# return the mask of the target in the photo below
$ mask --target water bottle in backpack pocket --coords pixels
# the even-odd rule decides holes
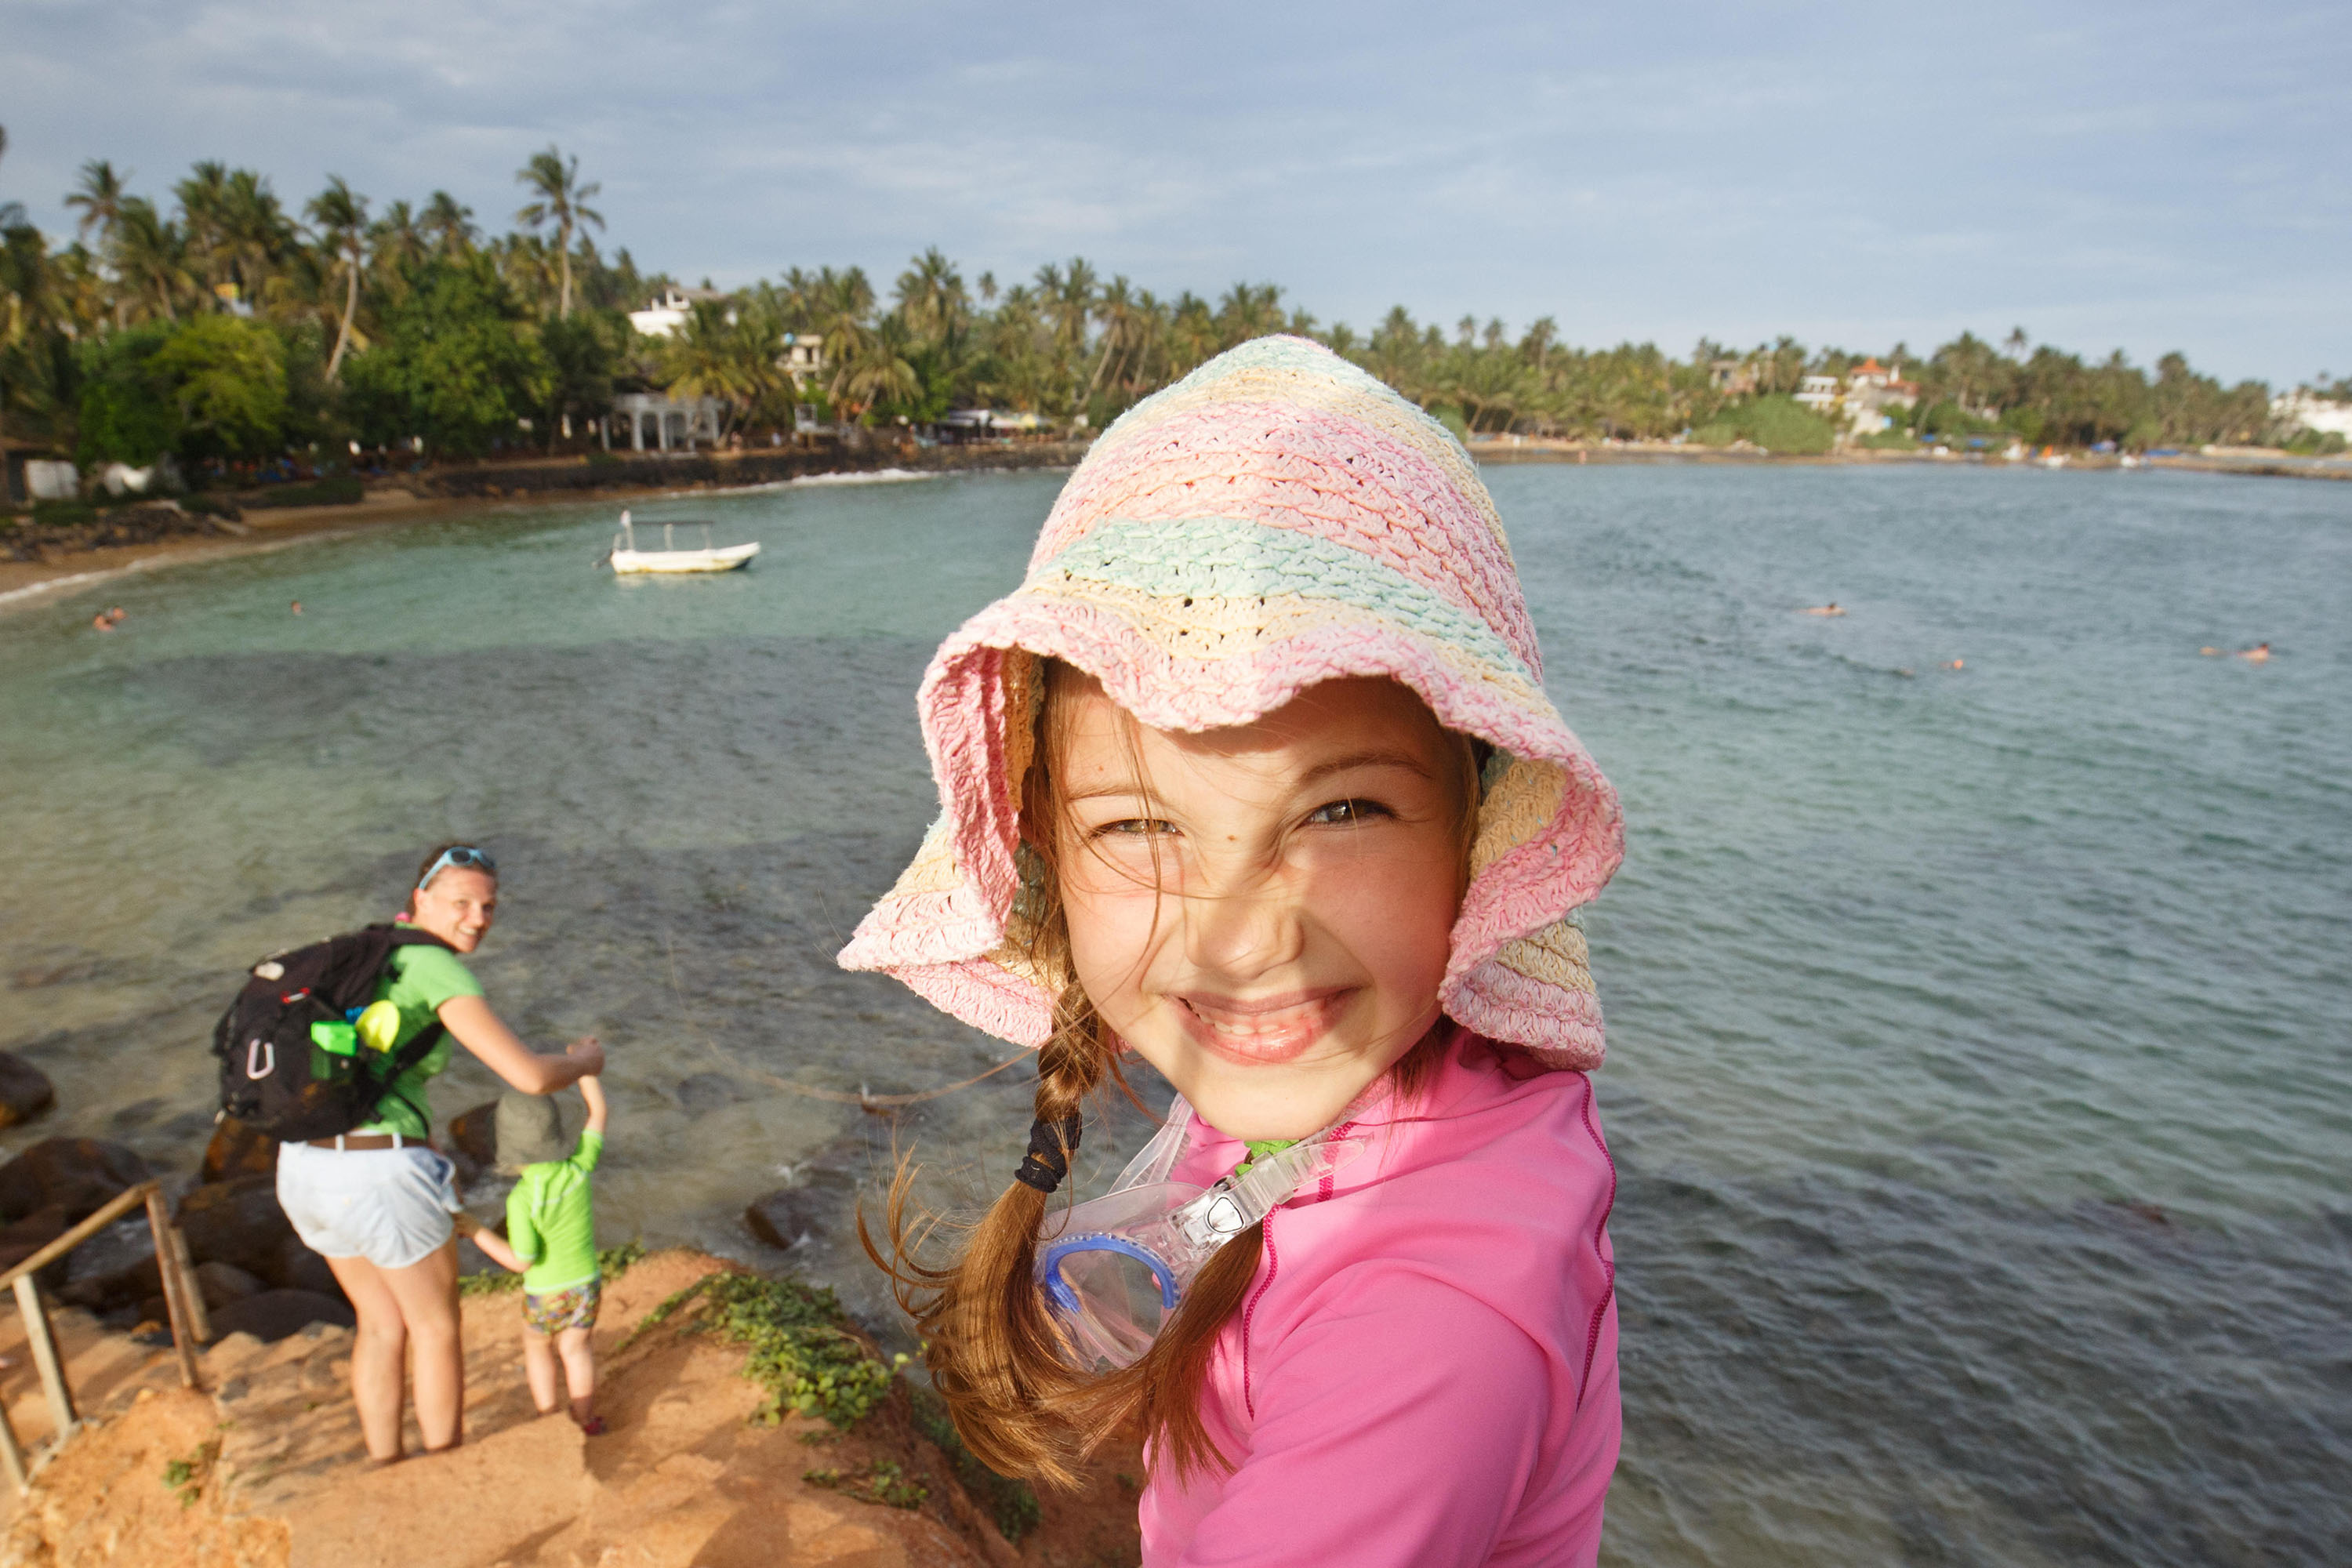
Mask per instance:
[[[331,1138],[368,1123],[396,1079],[433,1049],[444,1030],[436,1021],[394,1050],[386,1049],[398,1030],[394,1010],[374,996],[396,948],[420,943],[448,944],[412,927],[376,925],[265,958],[251,968],[246,985],[215,1026],[213,1051],[219,1062],[221,1110],[228,1116],[281,1142]]]

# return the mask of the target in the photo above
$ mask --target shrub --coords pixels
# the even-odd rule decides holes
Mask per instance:
[[[241,497],[243,505],[254,508],[285,508],[326,505],[359,504],[364,498],[364,484],[353,475],[335,475],[309,482],[275,486]]]
[[[1836,427],[1785,394],[1775,394],[1744,400],[1725,408],[1708,424],[1693,432],[1693,442],[1712,446],[1727,446],[1744,438],[1776,454],[1817,455],[1828,452],[1834,443]]]

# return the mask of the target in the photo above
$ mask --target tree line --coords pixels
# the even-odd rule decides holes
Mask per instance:
[[[965,272],[935,247],[911,258],[885,294],[860,267],[793,268],[740,289],[692,289],[685,321],[667,338],[634,333],[626,315],[678,283],[599,245],[598,185],[552,146],[522,165],[510,227],[494,234],[447,191],[376,205],[338,177],[294,205],[255,171],[200,162],[161,199],[131,189],[132,174],[93,159],[67,199],[76,229],[57,240],[30,225],[20,204],[0,203],[0,436],[82,461],[144,464],[166,450],[199,473],[244,471],[295,455],[314,468],[351,449],[452,457],[581,447],[620,390],[719,399],[730,433],[759,440],[793,428],[797,406],[847,424],[929,426],[962,405],[1032,414],[1051,427],[1093,429],[1225,348],[1274,331],[1318,337],[1465,434],[1722,441],[1769,430],[1781,445],[1828,445],[1830,426],[1791,400],[1806,375],[1844,375],[1863,354],[1783,339],[1741,350],[1704,340],[1680,359],[1650,343],[1579,349],[1548,316],[1512,335],[1499,320],[1420,322],[1400,305],[1369,332],[1322,323],[1267,283],[1164,298],[1076,257],[1013,281]],[[1922,354],[1896,343],[1875,353],[1917,384],[1918,402],[1880,442],[1995,437],[2064,446],[2184,447],[2272,436],[2269,388],[2251,380],[2228,387],[2170,353],[2150,372],[2116,353],[2100,362],[2029,341],[2021,329],[1999,345],[1968,333]],[[795,378],[780,356],[787,334],[822,344],[822,370]]]

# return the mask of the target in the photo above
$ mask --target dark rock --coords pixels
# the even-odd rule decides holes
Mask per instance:
[[[0,1128],[16,1125],[35,1118],[53,1105],[55,1098],[54,1088],[47,1077],[38,1068],[14,1052],[0,1051]]]
[[[61,1300],[97,1311],[136,1302],[162,1291],[162,1281],[154,1253],[152,1231],[143,1213],[114,1224],[81,1243],[65,1258],[65,1281],[57,1292]]]
[[[39,1142],[0,1167],[0,1217],[15,1220],[53,1205],[63,1207],[70,1223],[88,1216],[121,1191],[149,1178],[151,1171],[138,1154],[122,1144],[91,1138],[57,1138]]]
[[[277,1199],[274,1175],[251,1175],[194,1188],[181,1203],[178,1218],[194,1262],[224,1261],[264,1279],[274,1277],[283,1245],[295,1234]]]
[[[355,1315],[348,1304],[332,1297],[300,1289],[270,1289],[227,1304],[210,1313],[212,1327],[216,1339],[244,1331],[268,1342],[281,1340],[314,1323],[328,1323],[348,1328],[355,1325]]]
[[[21,1247],[30,1250],[46,1245],[69,1228],[70,1224],[63,1205],[49,1205],[0,1227],[0,1248]]]
[[[0,1228],[0,1269],[15,1267],[62,1235],[68,1226],[64,1207],[52,1205]],[[53,1265],[43,1272],[46,1281],[53,1285],[60,1281],[60,1271]]]
[[[478,1173],[494,1168],[496,1163],[495,1123],[497,1101],[490,1101],[471,1108],[460,1113],[447,1124],[447,1139],[453,1158],[462,1155],[475,1166]]]
[[[745,1089],[738,1080],[723,1073],[705,1072],[692,1075],[680,1081],[675,1091],[680,1106],[691,1114],[699,1115],[717,1110],[745,1098]]]
[[[225,1182],[243,1176],[275,1173],[278,1142],[230,1117],[221,1116],[205,1152],[200,1180],[206,1184]]]
[[[216,1310],[261,1293],[267,1288],[264,1282],[247,1271],[228,1264],[214,1261],[199,1265],[195,1270],[199,1289],[208,1309]]]
[[[269,1285],[284,1289],[306,1290],[341,1300],[346,1295],[327,1260],[300,1241],[299,1236],[289,1235],[281,1245],[273,1268],[262,1277]]]
[[[131,1132],[151,1124],[172,1102],[158,1097],[148,1097],[115,1110],[108,1119],[109,1128],[117,1132]]]
[[[822,1231],[824,1227],[819,1216],[828,1205],[827,1195],[808,1187],[781,1188],[753,1201],[744,1211],[745,1222],[753,1234],[769,1246],[789,1250],[803,1237]]]

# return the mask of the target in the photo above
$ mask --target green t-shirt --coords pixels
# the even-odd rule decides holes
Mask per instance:
[[[392,1002],[400,1012],[400,1026],[390,1050],[395,1052],[437,1019],[439,1006],[456,996],[482,996],[482,987],[456,954],[435,943],[418,943],[394,948],[376,991],[375,1000]],[[446,1068],[455,1042],[446,1032],[426,1055],[399,1078],[377,1106],[377,1119],[354,1131],[395,1134],[422,1141],[430,1131],[428,1081]]]
[[[528,1264],[523,1286],[530,1294],[548,1294],[583,1284],[598,1277],[591,1174],[598,1163],[604,1138],[599,1131],[583,1130],[577,1150],[568,1160],[527,1164],[508,1200],[508,1241],[517,1255]]]

